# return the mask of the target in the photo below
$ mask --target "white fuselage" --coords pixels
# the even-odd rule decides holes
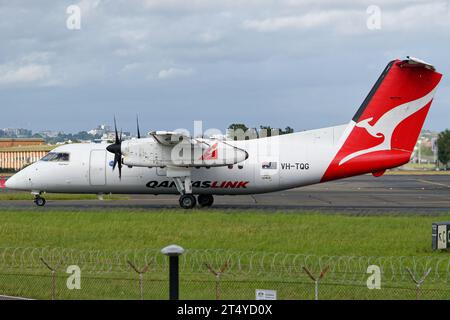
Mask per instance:
[[[318,183],[344,140],[343,137],[352,125],[346,125],[258,139],[239,141],[228,141],[229,144],[246,151],[249,155],[246,160],[231,166],[211,167],[192,167],[191,172],[193,194],[218,194],[226,195],[264,193]],[[39,161],[25,168],[8,180],[6,187],[36,192],[81,193],[130,193],[153,194],[179,194],[171,178],[166,177],[166,167],[134,167],[123,166],[121,180],[116,170],[112,171],[112,163],[114,155],[106,151],[106,144],[71,144],[58,147],[52,151],[70,153],[70,162]]]

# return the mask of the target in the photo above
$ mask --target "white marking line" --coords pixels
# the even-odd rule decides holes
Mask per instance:
[[[21,297],[12,296],[4,295],[0,295],[0,299],[4,298],[3,299],[19,300],[33,300],[33,299]]]
[[[436,182],[434,182],[426,180],[420,179],[416,179],[417,181],[430,184],[434,185],[445,186],[443,187],[448,187],[450,188],[450,186],[448,186],[448,185]]]
[[[126,201],[130,202],[135,201],[146,201],[151,202],[164,201],[168,202],[170,201],[172,202],[178,199],[160,198],[130,198],[128,199],[113,200],[110,202],[107,203],[113,203],[113,204],[117,201]],[[85,201],[88,205],[91,200],[83,200],[81,201]],[[96,201],[102,202],[102,200],[98,200]],[[74,201],[76,201],[75,199]]]

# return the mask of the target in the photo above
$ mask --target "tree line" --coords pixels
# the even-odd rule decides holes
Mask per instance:
[[[447,129],[440,133],[439,133],[437,141],[438,153],[438,159],[440,163],[444,166],[445,170],[447,170],[449,161],[450,161],[450,130]]]
[[[244,134],[245,139],[255,139],[264,137],[268,137],[278,135],[293,133],[294,129],[292,127],[288,126],[283,129],[281,128],[274,128],[270,126],[266,125],[262,125],[258,128],[248,128],[245,124],[241,123],[234,123],[229,125],[228,129],[232,132],[232,137],[235,140],[240,140],[241,137],[235,132],[239,132]]]

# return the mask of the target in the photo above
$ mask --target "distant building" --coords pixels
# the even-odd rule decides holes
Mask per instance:
[[[110,132],[103,134],[101,138],[100,139],[101,142],[111,142],[115,140],[115,132]],[[131,138],[131,133],[129,132],[122,132],[122,138],[123,140],[127,140]],[[119,134],[120,136],[120,131]]]
[[[38,145],[43,145],[45,142],[45,140],[41,138],[0,138],[0,148],[15,147],[25,146]]]
[[[10,137],[19,137],[17,138],[24,137],[29,137],[32,135],[32,131],[27,129],[19,128],[5,128],[1,130],[0,130],[2,133],[2,135]]]
[[[112,131],[110,126],[103,124],[98,126],[96,126],[98,127],[87,132],[91,135],[95,135],[93,136],[99,135],[103,135],[108,133]]]
[[[62,133],[58,131],[45,130],[47,131],[42,131],[38,132],[38,134],[44,137],[53,138],[57,137],[57,136]]]
[[[437,162],[437,149],[436,144],[438,132],[434,132],[429,130],[423,130],[420,134],[417,141],[412,153],[411,160],[412,163],[425,164],[432,164]]]
[[[55,146],[44,145],[45,141],[41,138],[0,138],[0,170],[19,170],[25,166],[38,160],[48,153]]]

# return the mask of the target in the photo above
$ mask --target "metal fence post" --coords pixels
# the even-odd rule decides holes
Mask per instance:
[[[220,281],[221,275],[225,272],[228,267],[229,263],[227,260],[218,271],[215,271],[209,264],[205,263],[205,265],[209,270],[215,277],[216,281],[215,284],[216,296],[216,300],[220,300]]]
[[[303,266],[302,268],[308,276],[312,279],[315,284],[315,300],[319,300],[319,283],[320,281],[325,275],[329,269],[329,266],[328,266],[323,269],[318,277],[315,277],[310,270]]]
[[[161,250],[161,252],[169,257],[169,300],[179,300],[179,256],[183,254],[185,251],[183,248],[177,245],[169,245]]]
[[[423,275],[420,279],[416,279],[416,278],[410,268],[406,267],[406,269],[408,272],[412,280],[416,285],[416,300],[419,300],[421,285],[422,285],[426,278],[430,273],[432,269],[430,268],[425,271]]]
[[[127,260],[127,262],[134,271],[139,274],[139,278],[140,296],[141,300],[143,300],[143,275],[147,272],[149,268],[149,264],[146,265],[142,270],[138,270],[137,268],[131,261]]]
[[[52,300],[55,300],[56,294],[56,274],[57,268],[61,265],[63,261],[60,261],[60,263],[58,263],[56,267],[52,267],[41,257],[40,259],[45,266],[51,271],[52,285],[51,292]]]

